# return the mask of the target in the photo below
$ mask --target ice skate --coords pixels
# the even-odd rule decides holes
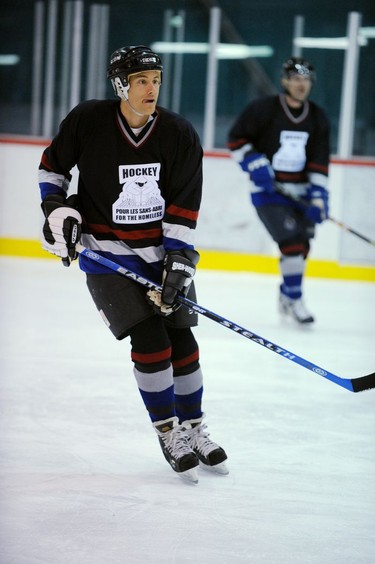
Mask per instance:
[[[290,298],[284,294],[280,292],[279,305],[280,314],[292,317],[296,321],[301,324],[309,324],[314,322],[315,320],[311,313],[307,310],[302,299],[303,298],[294,299]]]
[[[184,421],[181,426],[185,429],[188,436],[188,444],[197,456],[201,467],[207,470],[213,471],[219,474],[225,475],[229,473],[228,469],[225,462],[227,458],[226,452],[209,438],[209,433],[206,431],[207,425],[203,424],[202,422],[204,415],[200,418]]]
[[[177,416],[166,420],[156,422],[153,424],[159,439],[160,445],[165,458],[175,472],[182,478],[194,483],[198,483],[198,477],[197,468],[199,464],[198,458],[188,443],[188,437],[186,432],[178,422]]]

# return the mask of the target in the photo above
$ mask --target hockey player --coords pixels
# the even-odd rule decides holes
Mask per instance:
[[[229,132],[228,147],[232,155],[244,171],[248,173],[251,183],[251,199],[260,219],[280,250],[280,267],[282,278],[279,297],[279,308],[281,313],[291,317],[299,323],[306,324],[314,322],[314,317],[307,309],[302,298],[303,277],[311,240],[315,234],[315,225],[324,221],[328,216],[328,193],[327,189],[329,154],[329,124],[324,111],[308,99],[315,77],[314,67],[303,58],[291,57],[282,65],[281,84],[284,91],[278,95],[260,98],[249,104],[235,122]],[[283,196],[280,191],[285,192],[289,197]]]
[[[202,178],[202,149],[197,135],[191,124],[180,116],[156,105],[162,80],[162,63],[160,57],[145,45],[118,48],[111,56],[107,74],[119,100],[92,100],[81,103],[72,110],[62,122],[58,133],[42,156],[39,173],[44,221],[42,248],[60,257],[67,266],[76,258],[75,245],[80,237],[83,245],[162,285],[162,294],[144,288],[83,256],[79,257],[80,268],[86,273],[88,289],[103,320],[118,340],[130,337],[133,368],[139,390],[166,459],[174,471],[194,482],[198,481],[197,465],[223,474],[227,473],[225,451],[210,439],[203,420],[202,403],[203,385],[198,346],[191,328],[197,324],[197,315],[175,304],[176,295],[181,293],[195,300],[194,276],[199,256],[192,243],[201,200]],[[79,170],[78,195],[67,197],[71,171],[76,164]]]

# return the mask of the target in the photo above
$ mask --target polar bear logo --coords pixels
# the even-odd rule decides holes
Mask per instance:
[[[272,164],[274,170],[286,172],[297,172],[304,169],[306,161],[306,146],[309,135],[307,132],[297,131],[289,131],[283,130],[280,135],[280,147],[273,157]]]

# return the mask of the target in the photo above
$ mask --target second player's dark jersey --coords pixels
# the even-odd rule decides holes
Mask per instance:
[[[79,171],[78,190],[79,209],[84,219],[82,241],[84,245],[144,275],[159,281],[162,269],[162,260],[166,251],[193,247],[193,235],[197,220],[201,199],[202,177],[202,150],[198,136],[192,126],[183,117],[159,107],[138,136],[133,132],[121,114],[119,101],[91,101],[80,104],[70,112],[61,125],[58,133],[42,156],[39,178],[42,200],[48,194],[58,193],[66,195],[72,169],[76,165]],[[81,267],[87,272],[108,272],[103,267],[81,257]]]
[[[324,111],[314,103],[306,101],[301,109],[297,112],[287,106],[285,96],[281,94],[277,96],[270,96],[258,99],[249,104],[238,118],[229,132],[228,147],[236,161],[240,162],[250,151],[265,154],[270,162],[275,172],[276,181],[293,185],[315,184],[323,187],[327,185],[329,157],[329,123]],[[260,204],[266,201],[271,204],[273,198],[254,188],[253,199],[255,204]],[[278,196],[274,197],[275,202]]]

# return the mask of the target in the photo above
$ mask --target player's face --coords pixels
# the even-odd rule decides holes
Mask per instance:
[[[160,71],[143,71],[143,72],[132,75],[129,78],[130,87],[128,93],[129,102],[134,110],[143,115],[151,115],[155,110],[161,82],[161,75]]]
[[[309,95],[312,87],[312,83],[311,78],[295,74],[296,75],[292,75],[287,79],[283,79],[283,85],[287,91],[293,99],[301,102],[305,101]]]

